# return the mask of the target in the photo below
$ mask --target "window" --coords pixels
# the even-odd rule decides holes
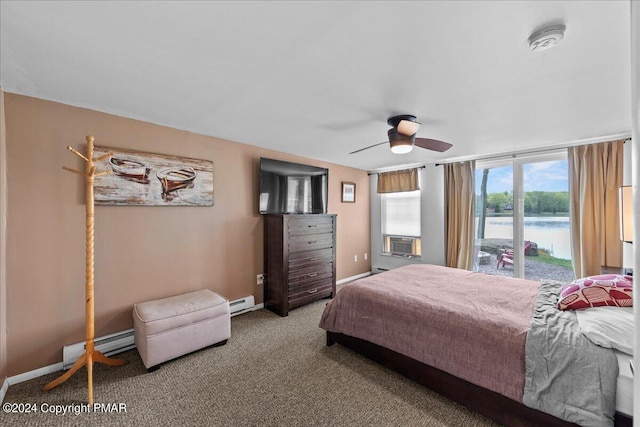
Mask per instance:
[[[571,259],[568,184],[568,166],[566,150],[558,152],[509,160],[476,162],[476,257],[473,268],[484,273],[506,275],[536,280],[547,279],[570,281],[574,279]],[[516,251],[516,247],[523,248]]]
[[[421,217],[420,200],[420,190],[413,191],[381,194],[383,249],[384,253],[400,256],[421,256],[421,244],[420,240],[421,232],[420,221]]]

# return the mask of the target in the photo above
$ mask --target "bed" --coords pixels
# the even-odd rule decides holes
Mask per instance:
[[[541,338],[553,342],[545,333],[529,333],[530,324],[540,313],[542,289],[547,285],[547,298],[557,298],[558,284],[487,275],[433,265],[415,264],[368,277],[343,287],[333,300],[327,303],[319,325],[327,331],[327,345],[339,343],[394,370],[471,409],[508,426],[563,426],[576,425],[566,420],[578,419],[581,425],[613,425],[622,426],[631,425],[632,417],[615,411],[616,387],[619,370],[616,352],[595,345],[575,331],[567,334],[573,341],[567,346],[594,346],[572,352],[578,359],[575,363],[563,354],[563,366],[570,368],[585,362],[584,355],[595,354],[595,361],[586,361],[598,365],[598,378],[580,382],[580,375],[572,375],[566,384],[577,384],[582,393],[575,393],[581,400],[576,405],[590,408],[586,414],[558,414],[544,405],[553,405],[555,396],[547,399],[545,387],[536,387],[539,382],[529,360],[524,353],[527,346],[537,348],[545,346],[532,340]],[[577,325],[576,315],[568,312],[559,323],[564,325],[567,318]],[[524,402],[528,399],[545,403],[538,408]],[[553,384],[563,384],[563,380],[546,378]]]

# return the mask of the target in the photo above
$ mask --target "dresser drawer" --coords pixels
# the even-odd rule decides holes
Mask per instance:
[[[326,264],[323,264],[289,272],[288,289],[290,290],[320,282],[333,277],[333,263]]]
[[[290,219],[288,222],[288,230],[289,236],[297,236],[313,234],[333,233],[333,219],[330,217],[313,218],[305,217],[301,218]]]
[[[306,251],[329,248],[333,247],[333,234],[316,234],[297,236],[291,236],[289,239],[289,251],[291,252]]]
[[[335,245],[336,239],[337,219],[335,214],[270,214],[264,216],[264,270],[266,277],[264,292],[264,306],[282,316],[287,316],[290,309],[321,299],[334,296],[336,288],[336,249]]]
[[[333,255],[334,251],[333,248],[327,248],[325,249],[295,252],[290,254],[288,262],[289,272],[297,270],[315,265],[329,263],[333,261]]]
[[[333,291],[333,283],[324,281],[326,282],[312,286],[303,288],[299,290],[293,291],[289,294],[288,303],[291,308],[302,305],[312,301],[330,296]]]

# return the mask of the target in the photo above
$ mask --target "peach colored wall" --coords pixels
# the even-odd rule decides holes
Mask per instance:
[[[0,87],[0,387],[2,386],[7,376],[7,345],[6,328],[7,324],[6,319],[6,143],[4,101],[4,92]]]
[[[84,153],[86,134],[94,135],[96,145],[126,148],[143,151],[212,160],[214,164],[214,207],[127,207],[95,206],[95,285],[96,337],[132,327],[131,310],[134,303],[207,287],[231,300],[253,294],[257,303],[263,302],[263,288],[256,286],[256,275],[263,270],[263,230],[257,204],[258,167],[261,156],[306,163],[329,168],[329,211],[338,215],[337,258],[337,280],[370,271],[370,264],[362,258],[370,248],[369,201],[369,180],[365,171],[322,162],[75,107],[13,94],[5,94],[8,185],[7,280],[7,371],[10,376],[62,361],[62,346],[84,340],[84,272],[85,268],[84,189],[82,177],[61,170],[62,165],[83,170],[82,162],[65,149],[68,144]],[[357,183],[357,204],[340,203],[341,180]]]

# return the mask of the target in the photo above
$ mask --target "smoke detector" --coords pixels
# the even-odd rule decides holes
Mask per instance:
[[[554,46],[560,42],[563,38],[566,27],[563,25],[558,25],[537,32],[530,36],[529,41],[529,46],[531,51],[534,52],[545,50]]]

